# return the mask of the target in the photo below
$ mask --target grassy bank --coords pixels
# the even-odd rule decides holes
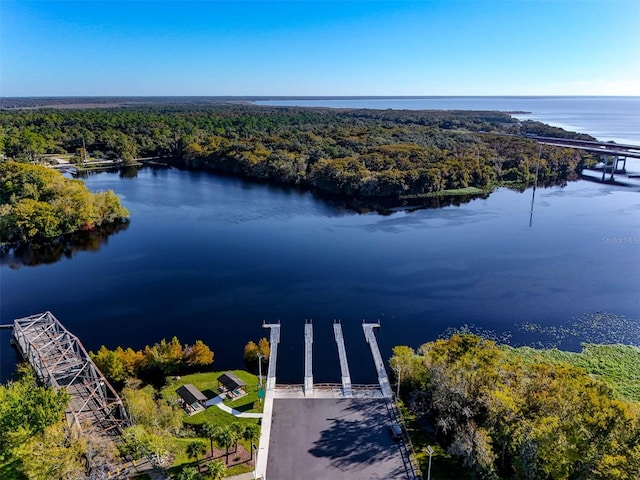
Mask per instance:
[[[591,376],[606,383],[611,386],[618,396],[623,399],[640,403],[640,347],[625,345],[584,344],[581,353],[570,352],[553,349],[540,350],[527,347],[514,348],[510,347],[505,347],[528,362],[537,362],[566,363],[583,369]]]
[[[399,199],[403,200],[440,197],[457,196],[478,195],[488,193],[490,193],[491,189],[487,190],[476,187],[471,186],[471,187],[460,188],[454,189],[448,189],[420,194],[410,195],[400,195]]]

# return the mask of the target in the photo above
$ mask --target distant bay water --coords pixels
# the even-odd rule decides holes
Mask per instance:
[[[620,143],[640,144],[640,96],[614,97],[585,97],[579,96],[545,97],[524,96],[520,97],[492,96],[476,97],[364,97],[286,98],[254,102],[259,105],[278,106],[289,106],[415,110],[481,110],[528,113],[513,113],[514,118],[535,120],[572,131],[589,134],[602,141],[613,141]]]

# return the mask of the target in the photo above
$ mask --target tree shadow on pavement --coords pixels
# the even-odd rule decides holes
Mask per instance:
[[[388,460],[391,455],[398,454],[399,446],[392,438],[390,432],[390,425],[392,420],[387,411],[385,400],[375,401],[368,400],[360,402],[353,401],[346,403],[338,417],[326,419],[331,423],[330,427],[321,432],[321,436],[309,451],[313,456],[330,458],[333,467],[343,471],[356,471],[367,465],[379,464]],[[393,468],[393,472],[387,472],[379,478],[397,478],[399,474],[404,478],[406,474],[406,470],[403,465]]]

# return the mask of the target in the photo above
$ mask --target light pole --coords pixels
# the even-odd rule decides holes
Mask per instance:
[[[433,448],[431,446],[427,446],[427,452],[429,455],[428,473],[427,480],[430,480],[430,476],[431,464],[432,455],[434,452]]]
[[[396,366],[398,367],[394,367],[394,370],[397,374],[397,386],[396,401],[400,400],[399,399],[399,391],[401,378],[401,374],[403,369],[401,365]]]
[[[262,359],[266,357],[262,353],[258,353],[257,355],[259,367],[259,385],[261,388],[262,384],[262,378],[261,367]]]

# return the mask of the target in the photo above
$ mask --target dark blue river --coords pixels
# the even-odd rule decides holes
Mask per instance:
[[[14,318],[50,310],[93,351],[102,345],[139,347],[176,335],[185,343],[201,339],[214,348],[216,369],[241,368],[243,344],[267,334],[261,327],[262,321],[283,323],[277,381],[301,383],[303,379],[303,327],[305,319],[314,319],[314,371],[317,382],[337,382],[341,378],[331,322],[341,318],[354,384],[376,381],[373,366],[360,325],[362,320],[382,322],[378,337],[383,355],[388,358],[394,345],[405,344],[416,347],[443,334],[448,328],[471,324],[522,344],[536,339],[527,322],[543,328],[560,327],[575,318],[600,312],[623,317],[637,327],[640,312],[640,196],[637,189],[583,181],[537,190],[532,223],[530,227],[531,189],[521,193],[501,188],[490,196],[457,206],[382,214],[359,214],[305,193],[199,172],[145,168],[132,178],[115,173],[94,174],[85,180],[91,190],[115,189],[131,212],[130,226],[85,250],[69,251],[56,262],[26,267],[17,259],[4,259],[0,269],[1,323],[10,323]],[[1,378],[6,379],[15,365],[16,353],[9,345],[9,331],[0,332]]]

